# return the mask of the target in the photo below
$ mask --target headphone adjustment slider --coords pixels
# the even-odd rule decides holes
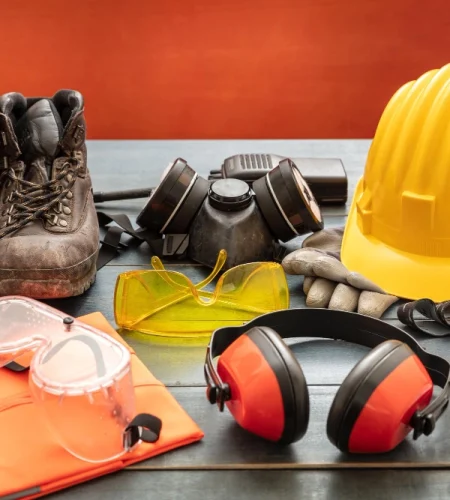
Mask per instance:
[[[212,404],[216,403],[218,407],[220,412],[224,411],[224,402],[230,399],[230,392],[228,384],[224,384],[219,387],[215,385],[209,386],[207,388],[207,397],[208,401]]]
[[[447,408],[449,403],[448,395],[433,408],[428,408],[431,410],[426,413],[416,412],[411,421],[411,424],[414,429],[413,438],[415,441],[422,435],[429,436],[434,430],[436,426],[436,423],[439,418]]]

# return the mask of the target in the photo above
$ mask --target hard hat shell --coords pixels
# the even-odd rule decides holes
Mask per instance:
[[[440,69],[429,71],[416,80],[406,83],[392,96],[381,117],[367,159],[363,176],[359,179],[352,201],[343,237],[341,256],[342,262],[349,270],[359,272],[392,295],[413,300],[426,297],[436,301],[450,300],[450,63]]]

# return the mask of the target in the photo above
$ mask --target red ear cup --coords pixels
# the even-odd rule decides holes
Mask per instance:
[[[299,364],[288,347],[274,330],[266,327],[254,327],[241,336],[226,349],[219,359],[217,370],[223,382],[230,386],[231,399],[225,403],[239,425],[250,432],[271,441],[288,444],[301,439],[306,431],[309,419],[309,399],[307,387],[303,373]]]
[[[328,438],[340,451],[358,453],[382,453],[394,449],[412,430],[409,423],[415,411],[422,409],[430,402],[433,390],[433,384],[427,371],[419,359],[407,345],[396,340],[388,340],[376,347],[356,365],[343,382],[336,395],[329,413],[327,425]]]

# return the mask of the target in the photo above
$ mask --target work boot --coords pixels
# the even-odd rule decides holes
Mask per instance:
[[[96,277],[96,263],[99,244],[99,228],[94,204],[91,180],[88,168],[85,140],[86,129],[83,96],[74,90],[60,90],[51,98],[36,97],[26,98],[21,93],[10,93],[0,96],[0,295],[21,295],[38,299],[62,298],[81,294],[91,286]]]

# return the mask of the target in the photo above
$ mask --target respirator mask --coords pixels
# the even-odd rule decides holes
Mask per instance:
[[[221,179],[211,182],[201,177],[183,159],[178,158],[164,172],[160,183],[152,193],[136,220],[142,231],[146,230],[158,235],[162,242],[160,256],[185,256],[212,269],[216,263],[217,256],[223,248],[227,253],[226,269],[245,263],[252,262],[277,260],[276,256],[279,251],[279,241],[286,242],[305,233],[317,231],[323,228],[323,220],[319,206],[307,183],[292,160],[286,158],[264,176],[249,184],[239,179]]]

